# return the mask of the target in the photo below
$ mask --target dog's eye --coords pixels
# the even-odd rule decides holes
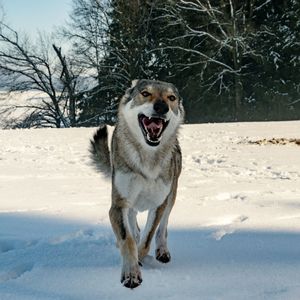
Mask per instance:
[[[177,98],[173,95],[169,95],[171,96],[168,96],[168,99],[171,101],[175,101],[176,99]]]
[[[146,91],[142,91],[141,93],[143,97],[148,97],[152,95],[150,93]]]

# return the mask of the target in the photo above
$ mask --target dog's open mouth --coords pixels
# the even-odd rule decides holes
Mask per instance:
[[[150,146],[156,146],[160,143],[163,131],[165,130],[169,122],[169,121],[166,120],[162,118],[156,117],[148,117],[142,114],[141,113],[138,117],[140,126],[141,128],[146,141]]]

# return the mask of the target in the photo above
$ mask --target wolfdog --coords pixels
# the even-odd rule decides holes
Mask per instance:
[[[140,268],[142,260],[149,253],[151,241],[156,230],[156,258],[159,262],[168,263],[171,258],[167,245],[167,226],[170,213],[175,201],[178,180],[181,170],[181,151],[177,137],[178,129],[184,118],[184,111],[181,98],[176,87],[172,84],[160,81],[142,79],[133,81],[132,85],[121,99],[118,111],[118,120],[113,133],[110,151],[108,145],[108,134],[106,126],[100,126],[91,141],[91,148],[92,158],[100,171],[112,178],[112,202],[109,214],[111,223],[123,261],[121,275],[121,282],[124,286],[132,289],[140,285],[142,281]],[[137,222],[137,212],[148,210],[148,215],[142,237]]]

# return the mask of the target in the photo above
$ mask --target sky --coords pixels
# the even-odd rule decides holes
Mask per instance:
[[[49,32],[53,30],[58,26],[63,25],[66,20],[71,9],[72,0],[0,0],[0,3],[4,9],[5,15],[5,20],[12,28],[16,30],[25,32],[34,37],[38,31],[45,31]]]

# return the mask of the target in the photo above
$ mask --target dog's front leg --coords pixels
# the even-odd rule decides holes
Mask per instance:
[[[140,269],[138,262],[138,252],[136,242],[131,232],[128,214],[130,210],[114,203],[111,207],[109,212],[111,224],[117,239],[118,245],[119,246],[123,261],[121,276],[121,283],[126,287],[130,288],[134,288],[140,285],[142,280]]]
[[[166,206],[166,203],[163,203],[163,204],[155,209],[150,210],[147,217],[147,220],[141,241],[138,248],[138,252],[139,260],[141,261],[148,253],[150,249],[151,241],[153,237],[157,227],[160,221]]]
[[[169,216],[175,202],[177,190],[178,178],[172,184],[171,192],[168,196],[166,202],[167,202],[166,207],[163,213],[156,235],[156,259],[161,262],[163,263],[167,263],[171,260],[171,256],[167,245],[167,229]]]
[[[133,236],[135,240],[137,245],[139,244],[140,238],[140,229],[137,222],[137,210],[136,212],[133,208],[129,209],[128,217],[129,219],[129,223],[131,230]]]

